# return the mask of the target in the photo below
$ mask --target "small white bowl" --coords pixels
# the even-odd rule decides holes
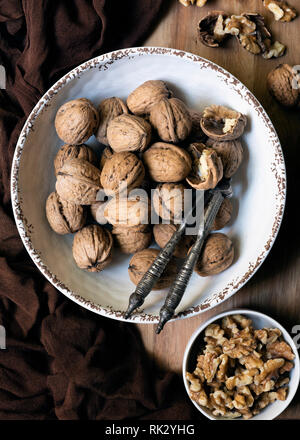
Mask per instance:
[[[295,355],[294,363],[294,367],[289,374],[290,381],[288,385],[288,393],[286,401],[276,401],[268,406],[250,420],[272,420],[279,416],[288,406],[292,400],[297,390],[299,384],[300,376],[299,357],[297,349],[293,340],[289,334],[277,321],[262,313],[246,309],[238,309],[225,312],[213,317],[202,325],[201,327],[194,332],[189,341],[186,348],[183,359],[183,368],[182,366],[184,385],[189,396],[189,384],[186,378],[186,372],[192,372],[195,368],[196,357],[199,352],[198,343],[202,336],[202,333],[208,325],[220,320],[221,319],[226,316],[237,314],[241,314],[252,320],[254,328],[259,329],[266,327],[267,328],[277,328],[281,330],[284,339],[291,347]],[[210,411],[191,400],[192,402],[199,411],[208,418],[212,420],[229,420],[226,418],[213,416]],[[240,418],[233,420],[242,420]]]

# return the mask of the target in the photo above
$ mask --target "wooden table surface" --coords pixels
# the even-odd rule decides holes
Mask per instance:
[[[166,2],[165,10],[158,25],[146,42],[145,46],[159,46],[170,47],[191,52],[204,57],[222,66],[243,82],[261,102],[275,125],[281,141],[287,168],[288,192],[286,211],[279,235],[268,257],[259,270],[241,290],[229,299],[213,309],[194,317],[169,323],[160,335],[155,335],[155,325],[138,325],[146,347],[155,364],[164,369],[180,372],[184,349],[192,333],[205,321],[212,316],[236,307],[249,308],[269,314],[280,322],[291,332],[294,325],[300,324],[299,272],[298,203],[297,182],[299,162],[300,136],[300,111],[288,111],[280,107],[270,96],[266,88],[266,74],[279,63],[300,64],[299,42],[300,38],[300,17],[290,23],[274,22],[272,14],[265,11],[261,0],[249,0],[240,2],[224,0],[208,0],[207,6],[202,8],[192,6],[185,8],[177,0]],[[215,49],[206,47],[200,43],[197,37],[197,25],[201,17],[211,9],[224,10],[229,13],[258,12],[263,14],[276,39],[287,45],[287,54],[279,59],[266,60],[259,56],[254,56],[245,50],[232,38],[224,48]],[[300,391],[293,402],[280,418],[293,419],[300,419]],[[290,4],[298,8],[300,13],[299,1],[289,0]]]

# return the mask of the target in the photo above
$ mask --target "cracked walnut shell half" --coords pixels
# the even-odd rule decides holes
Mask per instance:
[[[300,85],[297,80],[296,73],[290,65],[286,64],[280,64],[268,74],[267,81],[267,85],[270,92],[275,98],[279,103],[286,107],[296,107],[300,102]]]
[[[71,100],[62,105],[57,112],[55,119],[55,127],[58,135],[65,143],[79,145],[77,144],[82,144],[90,138],[95,132],[98,126],[99,120],[99,116],[97,111],[92,102],[85,98],[81,98],[79,99]]]
[[[215,105],[211,105],[210,107],[206,107],[203,113],[200,124],[203,131],[206,135],[212,139],[216,140],[225,141],[233,140],[239,138],[243,133],[245,129],[247,122],[247,117],[239,112],[235,111],[223,106]]]
[[[79,230],[84,226],[86,219],[86,211],[84,207],[67,201],[61,200],[59,196],[56,192],[52,192],[47,199],[46,204],[46,214],[49,224],[54,231],[58,234],[65,235],[63,234],[73,233]]]
[[[217,141],[210,139],[205,144],[210,147],[216,152],[218,156],[221,160],[223,165],[223,174],[225,178],[230,178],[235,174],[239,167],[243,159],[243,148],[241,142],[237,139],[230,141]]]
[[[101,184],[106,193],[120,193],[125,190],[129,191],[140,186],[142,184],[145,174],[145,170],[143,164],[134,153],[127,152],[123,152],[119,153],[115,153],[105,161],[101,174]]]
[[[178,182],[185,179],[191,170],[192,162],[189,154],[183,149],[175,145],[161,142],[157,142],[150,147],[143,155],[143,161],[148,170],[151,179],[157,182]]]
[[[122,253],[129,254],[135,253],[146,249],[150,245],[152,237],[151,229],[149,225],[140,225],[131,227],[118,226],[114,226],[112,232],[114,239],[115,244],[116,244]]]
[[[103,144],[107,146],[109,145],[107,137],[107,128],[111,120],[123,114],[128,114],[128,109],[125,103],[119,98],[115,97],[111,97],[103,100],[98,106],[99,118],[99,125],[97,131],[95,135],[98,141]]]
[[[164,248],[164,247],[168,242],[171,238],[179,226],[171,223],[169,224],[155,224],[153,228],[153,232],[155,241],[160,248]],[[177,244],[173,253],[173,256],[179,258],[184,258],[187,256],[189,248],[194,244],[195,236],[191,235],[184,235],[178,244]]]
[[[225,28],[225,22],[227,15],[222,11],[211,11],[208,15],[201,19],[199,23],[198,30],[198,34],[201,42],[205,45],[209,47],[219,47],[222,42],[227,38],[224,28]]]
[[[141,115],[148,114],[153,106],[158,102],[163,99],[172,97],[172,93],[165,82],[160,80],[150,80],[145,82],[138,87],[128,96],[127,101],[127,105],[129,109],[133,114],[137,115]]]
[[[85,227],[75,234],[73,244],[73,256],[76,263],[79,268],[84,269],[90,272],[98,272],[104,269],[111,261],[111,256],[113,241],[111,233],[109,231],[98,225],[90,225]]]
[[[201,190],[214,189],[223,176],[223,169],[222,162],[215,151],[206,147],[204,144],[199,143],[195,143],[190,145],[188,149],[193,159],[192,169],[186,180],[189,185],[196,189]]]
[[[199,275],[204,277],[217,274],[224,271],[232,264],[234,257],[234,249],[232,241],[225,234],[219,233],[215,233],[209,235],[204,244],[204,246],[200,256],[196,264],[195,270]]]
[[[152,264],[155,259],[158,255],[160,251],[157,249],[149,248],[136,253],[132,258],[129,263],[128,271],[130,279],[136,286],[139,283],[143,276]],[[177,267],[173,260],[171,260],[166,267],[166,268],[156,283],[152,290],[159,290],[164,289],[170,286],[174,280],[177,273]]]
[[[123,114],[113,119],[109,124],[107,130],[107,138],[110,146],[115,152],[132,151],[144,151],[148,145],[151,139],[151,125],[144,119],[137,116],[127,114]]]
[[[89,205],[96,201],[97,194],[101,187],[100,182],[100,170],[87,161],[80,159],[71,159],[66,161],[58,173],[56,184],[56,191],[62,199],[81,205]]]
[[[57,175],[60,170],[64,164],[66,160],[75,159],[81,159],[87,161],[96,166],[97,162],[96,156],[93,150],[84,144],[80,145],[74,145],[66,144],[61,147],[58,152],[54,160],[55,175]]]
[[[163,99],[153,106],[150,113],[150,121],[152,125],[157,131],[159,136],[163,141],[176,143],[185,140],[191,132],[192,126],[192,118],[185,104],[180,100],[176,98],[171,98],[169,99]]]

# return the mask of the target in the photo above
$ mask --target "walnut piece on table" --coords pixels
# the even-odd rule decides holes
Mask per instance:
[[[283,1],[271,0],[264,0],[264,4],[265,8],[272,12],[276,21],[289,22],[295,19],[297,15],[296,9],[290,6],[287,2]]]
[[[182,5],[186,7],[192,5],[196,4],[196,6],[201,7],[203,7],[207,2],[207,0],[179,0],[179,1]]]

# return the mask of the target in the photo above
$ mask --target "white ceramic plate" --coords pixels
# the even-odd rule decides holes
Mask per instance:
[[[122,320],[127,306],[129,294],[135,289],[127,274],[129,258],[116,253],[112,265],[99,274],[88,273],[77,268],[73,260],[71,249],[73,236],[58,236],[50,229],[45,216],[45,201],[55,184],[53,160],[62,143],[57,137],[54,126],[55,114],[60,105],[69,100],[81,97],[89,98],[96,106],[105,97],[118,96],[125,99],[131,91],[144,81],[151,79],[166,80],[177,96],[183,98],[190,107],[200,110],[213,103],[229,106],[247,115],[249,122],[243,139],[245,151],[243,164],[233,181],[234,195],[234,213],[232,223],[224,230],[232,239],[236,249],[236,257],[234,263],[228,270],[214,277],[202,278],[194,274],[175,318],[191,316],[213,307],[228,298],[244,285],[261,265],[272,246],[280,226],[285,204],[285,166],[279,139],[269,118],[260,104],[244,85],[221,67],[196,55],[172,49],[146,47],[121,50],[97,57],[72,70],[53,86],[42,98],[29,116],[18,141],[13,162],[11,184],[13,208],[18,229],[25,246],[34,262],[49,281],[68,297],[82,306],[102,315]],[[166,292],[151,292],[140,312],[132,317],[131,321],[146,323],[157,322],[159,310]],[[99,145],[93,136],[87,143],[97,150]]]
[[[183,379],[186,390],[189,396],[189,385],[185,376],[187,371],[192,372],[195,368],[196,357],[199,352],[199,345],[203,336],[202,333],[208,325],[221,320],[223,317],[236,314],[242,314],[253,321],[253,326],[255,329],[270,328],[277,328],[281,330],[284,340],[290,345],[295,356],[294,362],[294,367],[289,374],[290,381],[288,387],[287,399],[283,401],[276,401],[268,406],[257,415],[249,420],[272,420],[279,416],[289,405],[293,399],[299,386],[300,375],[299,356],[296,345],[289,334],[277,321],[265,314],[251,310],[243,309],[238,309],[225,312],[213,317],[196,330],[191,337],[188,343],[184,354],[182,371],[183,373]],[[210,411],[191,400],[197,409],[208,418],[212,420],[229,420],[223,417],[214,417]],[[237,418],[236,420],[241,420],[241,418]]]

